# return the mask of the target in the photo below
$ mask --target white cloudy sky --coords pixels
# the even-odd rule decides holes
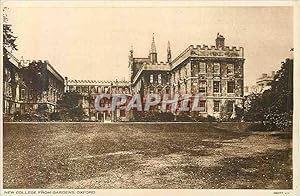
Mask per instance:
[[[25,59],[47,59],[62,75],[70,78],[83,79],[122,79],[128,77],[128,57],[130,46],[133,45],[135,57],[146,57],[150,48],[152,33],[155,33],[155,38],[158,54],[158,61],[166,61],[166,54],[167,40],[171,42],[172,55],[173,59],[190,44],[202,44],[213,45],[217,33],[219,32],[225,36],[226,45],[242,46],[245,50],[245,81],[247,85],[254,83],[256,78],[264,72],[268,73],[280,68],[280,62],[291,55],[289,50],[293,47],[293,7],[226,7],[162,8],[103,8],[99,7],[87,8],[62,7],[58,8],[40,7],[10,7],[8,14],[10,23],[12,23],[15,33],[18,37],[17,42],[19,50],[16,55]]]

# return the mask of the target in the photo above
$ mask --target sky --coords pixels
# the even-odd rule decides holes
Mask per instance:
[[[225,38],[225,46],[239,46],[244,47],[245,59],[244,69],[245,77],[245,85],[253,85],[258,77],[263,73],[269,73],[273,70],[278,70],[283,60],[290,56],[290,50],[293,46],[293,7],[287,7],[163,7],[157,7],[153,8],[141,7],[124,8],[84,7],[10,7],[8,13],[9,23],[13,24],[13,29],[17,39],[18,51],[14,54],[19,58],[34,60],[49,60],[51,64],[63,77],[67,76],[71,79],[90,79],[103,80],[128,79],[128,59],[129,51],[132,44],[134,52],[134,57],[147,57],[151,44],[152,36],[154,32],[159,61],[166,61],[167,49],[167,41],[171,42],[172,60],[190,45],[197,44],[214,45],[217,32],[221,33]]]

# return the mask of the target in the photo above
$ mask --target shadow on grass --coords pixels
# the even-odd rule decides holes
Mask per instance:
[[[145,160],[170,154],[180,154],[184,152],[191,156],[209,156],[211,149],[220,148],[223,141],[234,139],[240,139],[248,137],[252,133],[241,132],[237,133],[230,130],[217,129],[203,124],[138,124],[134,125],[106,124],[54,124],[50,125],[44,124],[4,124],[3,156],[4,164],[4,188],[43,188],[50,184],[58,183],[62,187],[69,182],[101,177],[110,171],[120,170],[131,174],[142,169],[140,155]],[[156,185],[160,188],[266,188],[291,188],[291,149],[284,151],[271,151],[265,154],[247,158],[228,158],[221,161],[220,166],[212,167],[203,167],[195,166],[191,163],[185,166],[178,166],[163,169],[169,169],[156,176],[151,173],[149,178],[160,180]],[[135,156],[127,155],[121,155],[107,156],[107,153],[121,152],[119,151],[134,152]],[[164,174],[170,174],[168,183],[164,183]],[[89,155],[95,158],[83,158]],[[140,187],[146,188],[147,184]],[[79,158],[75,160],[69,158]]]
[[[286,150],[273,150],[263,154],[252,157],[244,158],[238,157],[222,159],[219,163],[220,166],[208,167],[190,166],[186,166],[176,169],[181,169],[192,178],[205,179],[202,187],[191,186],[190,188],[219,189],[292,189],[292,184],[293,180],[292,173],[292,149],[288,149]]]

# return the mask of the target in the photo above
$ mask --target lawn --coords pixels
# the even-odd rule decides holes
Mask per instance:
[[[216,189],[292,189],[292,143],[291,139],[265,134],[258,134],[242,131],[236,131],[216,128],[212,125],[198,123],[166,124],[101,124],[97,123],[67,124],[60,123],[48,124],[13,124],[4,123],[3,160],[3,178],[4,188],[89,188],[94,189],[109,188],[177,188]]]

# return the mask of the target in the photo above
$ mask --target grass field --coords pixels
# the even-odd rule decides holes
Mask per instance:
[[[177,124],[99,124],[95,123],[69,124],[4,124],[3,172],[4,188],[124,188],[165,188],[230,189],[237,188],[242,189],[246,188],[265,189],[292,189],[292,146],[291,139],[287,139],[264,134],[257,134],[220,129],[207,124],[191,124],[187,123]]]

